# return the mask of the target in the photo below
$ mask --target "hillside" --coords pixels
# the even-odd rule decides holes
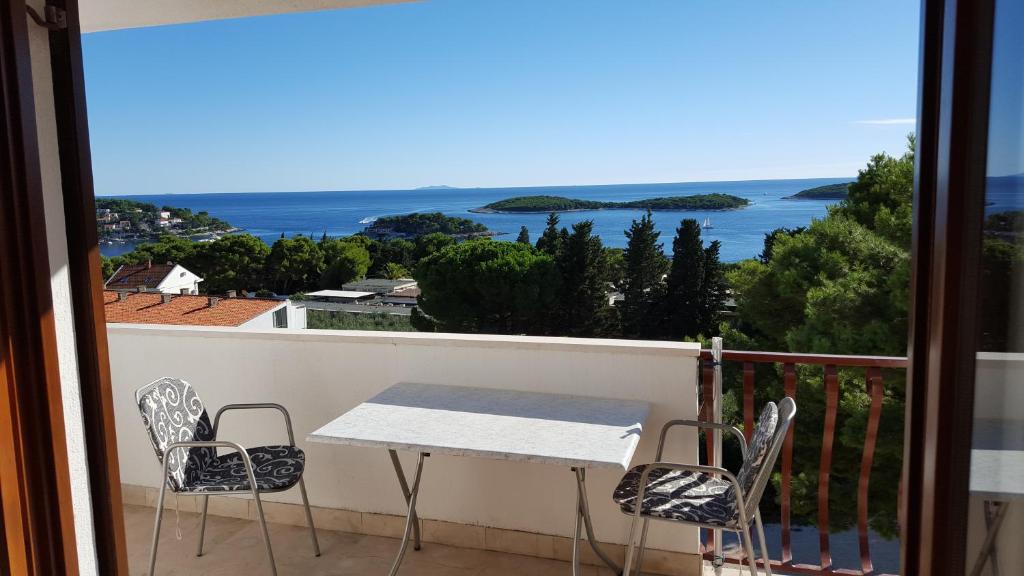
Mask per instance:
[[[725,194],[706,194],[702,195],[665,197],[623,202],[605,202],[545,195],[514,197],[494,202],[469,211],[479,213],[521,213],[526,212],[541,213],[583,210],[618,209],[643,209],[672,211],[695,210],[723,210],[741,208],[749,204],[747,199]]]
[[[838,183],[811,188],[799,192],[791,196],[785,197],[785,199],[793,199],[800,200],[804,199],[811,200],[819,200],[834,199],[838,200],[845,199],[848,194],[848,187],[850,183]]]

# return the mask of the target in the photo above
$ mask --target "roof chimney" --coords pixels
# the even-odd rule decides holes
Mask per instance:
[[[120,291],[117,293],[118,301],[127,301],[128,299],[128,292],[126,291]]]
[[[144,285],[140,285],[136,288],[139,293],[143,293],[147,292],[147,287]]]
[[[209,297],[208,300],[208,304],[210,308],[214,307],[219,303],[220,299],[221,298],[215,297]]]
[[[147,260],[146,263],[146,267],[147,269],[151,269],[152,267],[152,260]]]
[[[229,298],[236,298],[238,293],[234,290],[228,290],[226,293],[226,297]]]
[[[172,294],[162,293],[161,296],[161,301],[163,304],[167,304],[171,302],[172,298]]]

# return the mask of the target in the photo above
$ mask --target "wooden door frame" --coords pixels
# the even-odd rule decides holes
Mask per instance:
[[[0,118],[4,125],[0,135],[0,323],[0,497],[3,513],[4,565],[0,566],[0,572],[31,576],[70,575],[78,573],[76,544],[55,325],[53,312],[34,95],[25,6],[22,1],[0,2]]]
[[[4,541],[0,548],[0,565],[15,574],[43,575],[76,574],[78,570],[69,474],[50,280],[30,54],[24,2],[5,2],[0,14],[2,110],[6,125],[6,163],[0,162],[0,261],[11,265],[0,265],[0,335],[5,348],[0,356],[0,380],[5,394],[0,400],[0,511],[3,515]],[[64,209],[75,341],[97,565],[100,574],[128,576],[128,569],[103,299],[86,108],[81,42],[77,0],[48,0],[65,17],[66,25],[49,30],[52,79]]]
[[[978,340],[977,303],[983,221],[994,0],[925,0],[922,4],[918,123],[915,175],[911,313],[908,356],[910,364],[907,392],[901,534],[902,574],[964,574],[965,562],[975,360]]]

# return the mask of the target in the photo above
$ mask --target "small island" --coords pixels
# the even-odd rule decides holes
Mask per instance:
[[[831,184],[807,189],[790,196],[784,197],[784,199],[805,200],[841,200],[847,198],[848,194],[848,189],[850,182],[845,183]]]
[[[620,209],[646,209],[655,211],[724,210],[738,209],[748,205],[750,200],[732,195],[715,193],[699,195],[664,197],[622,202],[596,201],[545,195],[514,197],[491,203],[479,208],[471,209],[473,213],[542,213],[589,210]]]
[[[434,213],[416,213],[392,216],[384,216],[377,219],[369,226],[365,228],[362,234],[373,239],[413,238],[434,233],[440,233],[459,239],[500,235],[500,233],[492,231],[482,224],[465,218],[446,216],[439,212]]]

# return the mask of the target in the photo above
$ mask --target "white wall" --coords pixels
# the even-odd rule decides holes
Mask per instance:
[[[134,389],[162,376],[177,376],[190,382],[199,391],[210,410],[227,403],[266,401],[282,403],[291,411],[298,443],[308,454],[307,482],[313,505],[379,513],[404,514],[404,505],[385,450],[305,443],[304,436],[392,384],[403,381],[489,387],[644,400],[653,404],[635,462],[651,461],[661,425],[670,418],[696,418],[697,344],[519,337],[307,330],[248,330],[112,324],[108,327],[122,482],[158,487],[161,474],[133,403]],[[426,518],[565,536],[572,535],[575,494],[572,472],[558,467],[437,455],[426,460],[419,512]],[[629,520],[611,502],[610,495],[621,473],[595,470],[588,475],[590,500],[599,541],[625,543]],[[283,441],[284,432],[274,413],[232,415],[222,426],[221,437],[250,445]],[[696,554],[697,538],[695,529],[654,523],[650,541],[652,547]],[[696,462],[696,435],[676,435],[666,458],[686,462]],[[288,492],[267,498],[298,503],[297,493]],[[413,456],[403,453],[403,461],[411,467]]]

